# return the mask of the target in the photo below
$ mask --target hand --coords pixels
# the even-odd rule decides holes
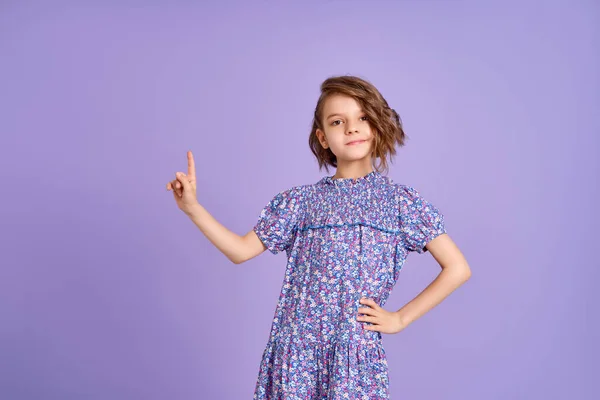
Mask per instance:
[[[371,307],[372,308],[358,308],[358,314],[366,314],[363,316],[357,316],[357,320],[372,323],[372,325],[363,324],[363,328],[368,330],[381,332],[382,333],[392,334],[397,333],[406,328],[397,312],[391,312],[387,311],[378,305],[374,300],[370,299],[361,298],[360,302]]]
[[[176,172],[176,179],[166,184],[167,190],[173,190],[173,194],[178,207],[185,213],[188,214],[198,203],[196,195],[196,182],[195,165],[192,152],[188,150],[187,154],[188,162],[188,171],[187,175],[181,172]]]

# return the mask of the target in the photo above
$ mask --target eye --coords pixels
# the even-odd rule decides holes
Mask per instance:
[[[367,116],[363,116],[362,118],[361,116],[361,119],[368,120],[368,117]]]
[[[331,125],[335,126],[339,124],[336,124],[336,122],[340,122],[342,120],[336,120],[331,123]]]

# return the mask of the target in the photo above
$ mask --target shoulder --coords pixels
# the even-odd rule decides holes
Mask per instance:
[[[411,185],[405,184],[395,184],[395,197],[398,210],[401,215],[437,211],[435,207],[427,198],[423,197],[422,192]]]
[[[309,185],[298,185],[283,189],[282,189],[275,193],[270,201],[271,206],[283,207],[302,208],[308,196],[310,189]]]
[[[304,199],[307,195],[312,189],[310,184],[305,184],[301,185],[298,185],[283,189],[278,192],[278,194],[287,198],[293,198],[299,200]]]
[[[416,199],[420,198],[420,192],[413,186],[407,184],[397,183],[392,183],[393,190],[397,200],[401,203],[411,202],[416,200]]]

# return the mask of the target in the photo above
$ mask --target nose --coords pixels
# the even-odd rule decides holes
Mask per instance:
[[[358,128],[353,127],[353,125],[348,124],[348,126],[347,133],[350,134],[354,132],[358,132]]]

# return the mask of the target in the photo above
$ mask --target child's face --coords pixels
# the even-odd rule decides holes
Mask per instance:
[[[338,162],[355,161],[371,157],[373,138],[373,133],[370,125],[361,107],[356,100],[348,96],[336,94],[329,97],[325,102],[323,108],[323,121],[324,131],[317,129],[316,134],[321,144],[325,148],[329,148],[336,156]],[[363,142],[354,144],[348,144],[357,140],[364,140]]]

